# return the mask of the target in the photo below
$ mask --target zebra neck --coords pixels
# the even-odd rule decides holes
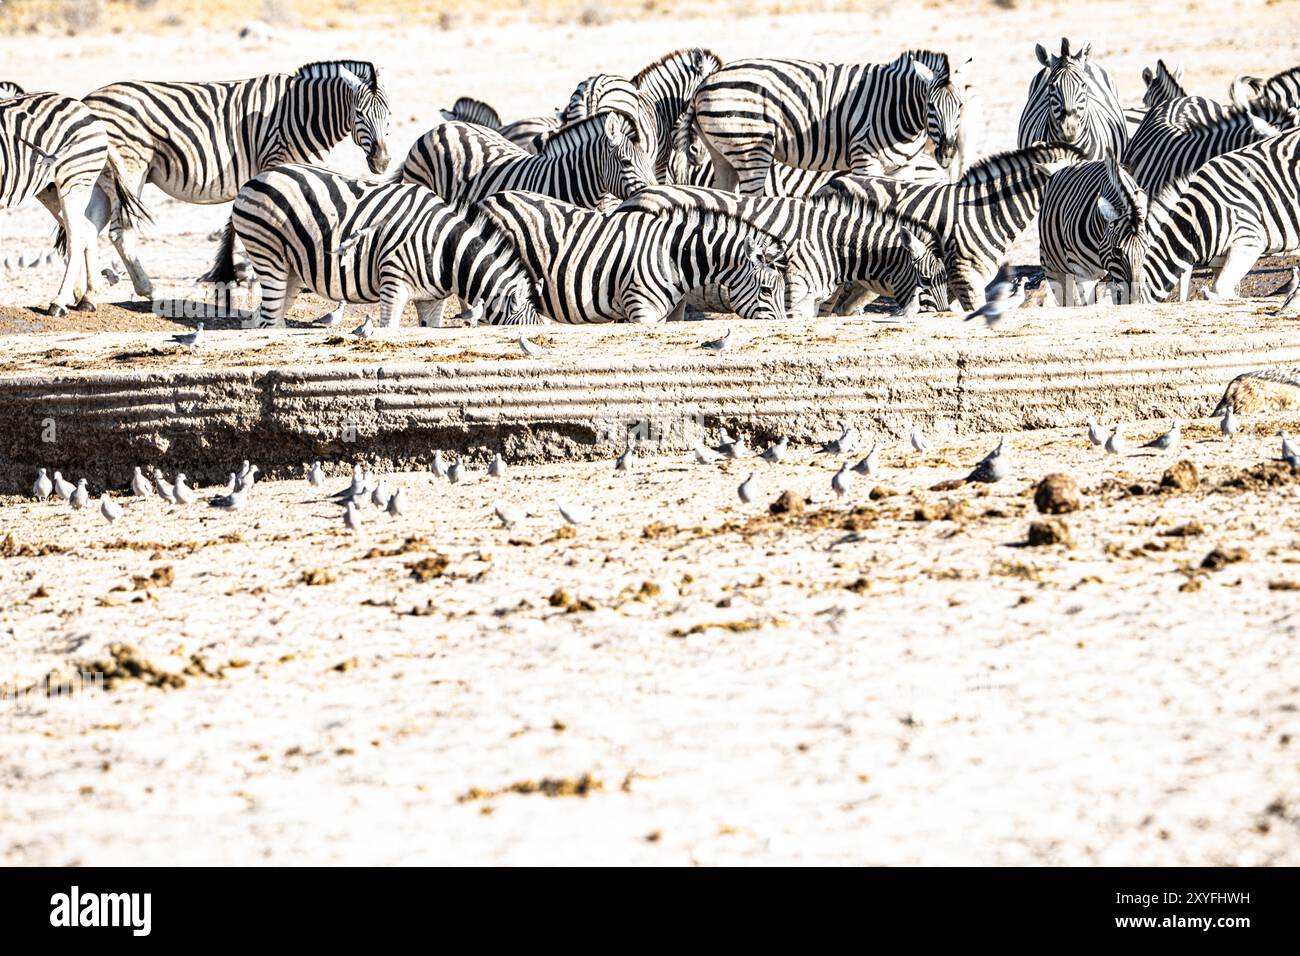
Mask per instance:
[[[981,248],[1000,259],[1006,249],[1028,226],[1040,209],[1049,177],[1040,171],[1033,170],[1021,175],[1012,175],[976,184],[936,187],[949,191],[949,201],[943,204],[959,232],[979,235]]]
[[[316,163],[351,132],[355,93],[346,81],[338,77],[296,78],[291,80],[287,94],[281,101],[272,134],[274,147],[268,160],[275,164],[290,162]]]
[[[1222,226],[1214,217],[1198,218],[1195,202],[1184,198],[1169,214],[1148,226],[1150,233],[1148,249],[1143,263],[1142,282],[1158,300],[1165,300],[1178,282],[1182,274],[1201,264],[1206,264],[1218,254],[1223,233]]]

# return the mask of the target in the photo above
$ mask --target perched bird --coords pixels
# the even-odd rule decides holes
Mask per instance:
[[[520,349],[525,356],[531,358],[536,358],[542,356],[547,350],[546,348],[530,341],[525,335],[521,327],[518,336],[518,342]]]
[[[966,316],[964,321],[970,321],[977,318],[983,318],[988,327],[994,327],[1009,312],[1020,307],[1025,297],[1025,277],[1018,277],[1013,279],[998,279],[987,292],[985,304]]]
[[[751,453],[746,444],[743,436],[739,436],[734,441],[726,442],[719,446],[718,451],[724,456],[731,459],[738,459],[748,457]]]
[[[714,450],[702,444],[698,444],[694,450],[696,462],[702,464],[712,464],[722,460],[723,456]]]
[[[228,483],[219,492],[219,496],[227,496],[232,494],[238,489],[238,480],[235,473],[230,473],[228,477]]]
[[[353,502],[349,501],[345,504],[344,519],[344,524],[347,529],[357,534],[361,532],[361,511]]]
[[[246,491],[252,488],[256,481],[256,478],[261,469],[256,465],[251,465],[246,468],[241,475],[237,476],[236,491]],[[247,466],[247,462],[243,463]]]
[[[485,305],[481,302],[476,304],[468,304],[455,318],[468,327],[477,327],[480,323],[485,313]]]
[[[1300,447],[1298,447],[1292,442],[1288,433],[1284,428],[1278,432],[1278,437],[1282,438],[1281,451],[1281,459],[1286,460],[1296,458],[1300,458]]]
[[[401,489],[397,488],[388,499],[386,507],[386,511],[392,518],[396,518],[405,513],[405,500],[404,495]]]
[[[564,520],[569,524],[575,526],[589,522],[595,514],[595,508],[585,507],[562,503],[556,499],[557,508]]]
[[[981,460],[966,478],[968,482],[994,483],[1005,478],[1009,470],[1009,458],[1006,437],[1003,436],[998,446]]]
[[[170,340],[191,351],[198,349],[202,342],[204,330],[204,324],[199,322],[194,332],[173,335]]]
[[[1226,438],[1230,439],[1235,435],[1239,428],[1239,422],[1234,408],[1230,405],[1227,409],[1220,422],[1220,432]]]
[[[769,463],[774,464],[778,463],[784,455],[788,447],[788,437],[784,436],[777,441],[773,443],[757,457]]]
[[[1124,450],[1123,440],[1121,434],[1122,425],[1117,423],[1114,427],[1110,435],[1105,442],[1104,447],[1106,453],[1116,455],[1122,454]]]
[[[320,461],[315,461],[309,471],[308,480],[311,486],[316,487],[320,487],[324,481],[324,473]]]
[[[911,444],[916,451],[924,454],[934,450],[935,445],[914,426],[911,431]]]
[[[346,309],[346,302],[340,302],[337,307],[314,320],[313,325],[322,328],[332,328],[338,326],[343,320]]]
[[[357,339],[362,340],[371,338],[374,334],[375,328],[372,316],[367,315],[362,324],[353,330],[350,334]]]
[[[53,485],[48,476],[45,468],[38,469],[38,476],[33,486],[32,492],[32,496],[39,500],[46,500],[53,491]]]
[[[170,503],[175,503],[174,486],[166,481],[165,477],[160,469],[154,468],[154,480],[157,486],[158,495],[166,501]]]
[[[759,488],[755,472],[751,472],[747,479],[739,485],[737,490],[740,500],[744,503],[748,504],[755,500],[759,494]]]
[[[153,484],[143,476],[141,468],[138,465],[134,470],[133,476],[131,480],[131,487],[132,491],[136,496],[145,497],[151,496],[154,492]]]
[[[447,466],[440,450],[435,453],[434,459],[431,464],[431,471],[437,478],[446,477],[447,473]]]
[[[122,516],[123,512],[120,506],[110,500],[106,492],[101,494],[100,499],[100,506],[101,513],[105,519],[112,523]]]
[[[835,455],[850,454],[857,450],[859,444],[856,432],[851,426],[845,423],[839,436],[831,441],[824,444],[821,449],[821,453]]]
[[[506,462],[498,452],[492,460],[487,471],[491,477],[497,478],[501,478],[505,476],[507,467]]]
[[[450,467],[447,471],[447,477],[452,484],[456,484],[462,482],[465,476],[465,470],[462,461],[458,458]]]
[[[1272,295],[1282,296],[1284,300],[1282,304],[1273,314],[1278,316],[1287,310],[1300,292],[1300,267],[1292,266],[1291,275],[1287,282]]]
[[[854,476],[849,465],[846,461],[832,478],[831,486],[838,498],[843,498],[850,490],[854,480]]]
[[[117,284],[121,281],[122,276],[112,268],[101,269],[101,274],[108,282],[111,287]]]
[[[88,502],[87,480],[83,478],[78,481],[77,486],[69,498],[69,502],[72,508],[76,510],[80,510],[86,506]]]
[[[494,505],[494,513],[505,528],[509,529],[522,522],[525,516],[524,512],[519,509],[505,503],[497,502]]]
[[[18,135],[17,140],[25,145],[37,154],[37,166],[42,176],[58,163],[63,153],[71,142],[70,138],[63,143],[53,151],[48,151]]]
[[[635,444],[630,437],[624,451],[617,458],[615,464],[615,472],[627,472],[631,471],[634,463]]]
[[[193,503],[197,498],[197,494],[186,483],[186,474],[177,472],[174,488],[174,497],[175,503],[182,505],[188,505]]]
[[[1181,423],[1176,419],[1169,430],[1149,442],[1145,443],[1143,447],[1161,450],[1169,450],[1177,447],[1180,437]]]
[[[371,491],[370,500],[374,506],[382,509],[387,507],[390,499],[390,494],[384,481],[381,478]]]
[[[1099,447],[1104,445],[1107,437],[1103,428],[1093,419],[1089,419],[1088,424],[1088,437],[1092,445]]]
[[[238,510],[244,506],[248,493],[247,487],[237,488],[229,494],[212,498],[209,502],[209,506],[228,512]]]
[[[703,342],[700,347],[704,349],[716,352],[720,352],[725,350],[730,346],[732,330],[729,326],[722,336],[716,339]]]
[[[54,473],[52,483],[54,493],[64,501],[68,501],[75,488],[72,484],[64,480],[60,472],[56,470]]]
[[[866,456],[853,466],[852,470],[860,475],[873,476],[878,472],[879,464],[878,443],[873,443],[873,446]]]

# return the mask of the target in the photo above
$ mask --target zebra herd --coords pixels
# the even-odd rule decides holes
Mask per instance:
[[[12,206],[34,195],[51,211],[68,268],[49,310],[94,309],[97,235],[106,228],[139,296],[153,297],[153,284],[137,252],[136,229],[149,218],[139,196],[147,182],[182,202],[235,204],[208,281],[233,284],[241,249],[262,292],[256,323],[279,325],[304,289],[341,303],[380,303],[380,326],[396,326],[410,303],[421,325],[441,325],[446,299],[456,296],[469,322],[660,322],[695,307],[769,319],[857,311],[879,296],[893,299],[897,313],[977,307],[1017,239],[1038,219],[1042,272],[1061,304],[1165,300],[1177,289],[1186,298],[1192,268],[1213,267],[1210,297],[1230,296],[1259,256],[1300,251],[1300,67],[1266,79],[1243,76],[1232,84],[1227,105],[1184,91],[1181,72],[1161,61],[1143,72],[1143,107],[1124,109],[1115,84],[1090,49],[1062,40],[1058,54],[1041,47],[1013,150],[974,159],[971,63],[932,50],[909,50],[884,63],[846,64],[780,59],[723,60],[706,49],[675,50],[631,77],[598,73],[580,81],[560,111],[506,123],[489,104],[463,96],[393,165],[388,150],[390,107],[378,65],[358,60],[326,61],[239,82],[118,82],[77,99],[0,82],[0,206]],[[349,136],[364,153],[373,178],[347,177],[319,166],[328,151]]]

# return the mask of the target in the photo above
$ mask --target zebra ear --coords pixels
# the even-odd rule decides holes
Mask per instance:
[[[905,228],[900,230],[900,237],[904,243],[915,257],[922,257],[926,255],[928,250],[924,243],[913,233],[909,230]]]
[[[935,76],[935,72],[919,60],[913,59],[912,64],[914,71],[921,80],[927,84],[933,82]]]
[[[1037,58],[1042,65],[1046,67],[1052,66],[1051,57],[1047,52],[1043,45],[1041,43],[1036,45],[1035,51]]]
[[[1143,69],[1142,74],[1142,78],[1145,85],[1149,87],[1152,83],[1154,79],[1154,75],[1151,69],[1148,67]]]
[[[1107,223],[1112,223],[1122,218],[1121,212],[1103,195],[1099,194],[1097,198],[1097,207],[1099,212]]]
[[[1233,81],[1230,91],[1230,98],[1233,105],[1239,108],[1248,110],[1250,107],[1250,97],[1253,90],[1250,84],[1245,77],[1240,77]]]
[[[1092,49],[1092,44],[1088,43],[1080,50],[1075,54],[1073,58],[1077,63],[1082,64],[1088,60]]]
[[[616,147],[621,146],[626,136],[626,131],[624,127],[626,120],[614,113],[607,113],[604,122],[605,133],[611,144]]]
[[[1252,127],[1256,133],[1265,138],[1277,135],[1282,131],[1269,122],[1247,108],[1247,113]]]

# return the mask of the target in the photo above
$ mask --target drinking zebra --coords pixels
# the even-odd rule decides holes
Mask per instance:
[[[947,302],[946,281],[937,240],[925,225],[905,222],[852,196],[830,195],[805,200],[773,197],[740,197],[724,191],[695,187],[655,186],[620,205],[618,212],[635,211],[661,215],[692,208],[722,212],[748,223],[781,241],[787,249],[786,292],[788,316],[812,319],[822,305],[832,303],[842,288],[849,287],[859,296],[889,295],[897,301],[900,314],[910,314],[918,308],[922,289],[930,290],[938,301]],[[690,303],[712,311],[732,311],[729,294],[725,287],[709,288]]]
[[[637,142],[632,121],[620,113],[601,113],[565,127],[546,140],[537,156],[530,155],[492,131],[463,122],[447,122],[428,131],[412,147],[400,171],[401,180],[425,185],[446,201],[467,206],[499,191],[524,190],[540,193],[582,206],[595,207],[606,193],[622,199],[655,182],[651,157]]]
[[[1031,82],[1027,102],[1019,121],[1018,142],[1022,148],[1041,142],[1062,142],[1078,146],[1088,159],[1101,159],[1108,155],[1121,155],[1128,137],[1125,115],[1116,90],[1104,68],[1090,59],[1091,43],[1072,53],[1067,39],[1062,39],[1060,56],[1049,55],[1041,44],[1036,45],[1036,54],[1043,67]]]
[[[493,130],[528,153],[536,154],[541,141],[562,126],[560,119],[554,116],[531,117],[504,124],[496,110],[485,102],[469,97],[459,97],[450,109],[440,110],[443,120],[466,122]]]
[[[969,312],[983,302],[985,289],[1005,260],[1009,248],[1038,212],[1046,185],[1055,171],[1084,158],[1078,147],[1060,144],[1034,146],[991,156],[972,165],[955,183],[914,183],[878,177],[847,176],[835,180],[822,190],[860,197],[907,220],[918,221],[933,230],[942,245],[949,293]]]
[[[891,63],[870,65],[763,59],[739,60],[723,67],[706,79],[693,99],[695,121],[717,169],[719,187],[749,194],[761,193],[774,161],[807,170],[845,170],[860,174],[886,173],[909,164],[933,137],[939,161],[951,160],[950,143],[956,142],[955,114],[935,104],[948,101],[947,91],[953,87],[951,70],[939,74],[924,61],[935,54],[904,53]]]
[[[541,283],[540,309],[560,323],[638,322],[655,323],[683,315],[688,294],[712,284],[726,287],[735,312],[746,318],[775,319],[785,317],[784,248],[777,240],[736,217],[720,211],[678,208],[656,216],[632,210],[603,214],[529,192],[502,192],[485,199],[477,207],[508,235],[533,278]]]
[[[233,200],[245,181],[281,163],[315,163],[348,135],[365,152],[370,170],[379,174],[388,167],[389,104],[376,67],[364,61],[342,60],[307,64],[293,74],[268,74],[245,80],[224,82],[123,82],[100,88],[83,99],[105,125],[111,144],[120,152],[130,193],[137,196],[146,183],[152,183],[172,198],[193,203],[218,203]],[[119,203],[110,203],[111,237],[139,295],[152,297],[152,284],[136,252],[135,229],[118,215]],[[101,230],[107,219],[95,223]]]
[[[205,281],[227,283],[234,280],[233,243],[238,237],[254,265],[262,296],[255,324],[280,326],[302,289],[336,301],[380,304],[379,325],[397,326],[407,302],[414,301],[420,325],[439,326],[445,299],[453,294],[473,308],[484,307],[488,321],[504,324],[533,324],[539,321],[533,302],[531,281],[504,237],[483,222],[456,211],[422,186],[398,183],[383,184],[354,179],[318,167],[290,164],[257,175],[239,191],[215,262]]]
[[[103,211],[103,196],[110,196],[119,207],[124,223],[148,218],[147,213],[125,186],[120,158],[112,148],[103,125],[80,101],[49,92],[0,99],[0,208],[14,207],[34,196],[53,214],[61,233],[59,244],[67,259],[63,279],[48,311],[52,316],[64,315],[69,307],[94,310],[92,295],[98,275],[94,217]],[[96,183],[103,181],[103,187],[97,192]]]

